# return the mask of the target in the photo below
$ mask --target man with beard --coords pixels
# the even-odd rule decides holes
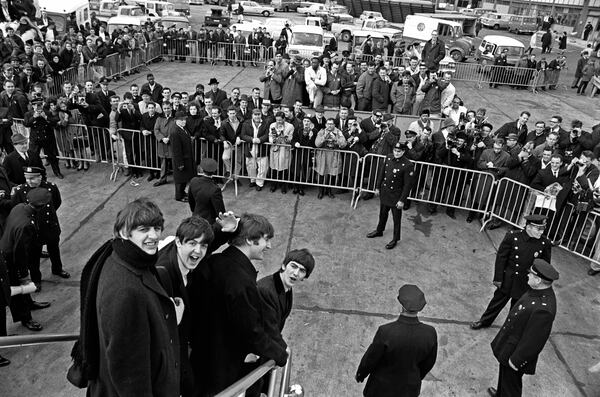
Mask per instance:
[[[383,170],[379,175],[376,185],[376,195],[380,194],[380,206],[379,221],[376,229],[368,234],[366,238],[371,238],[383,236],[383,232],[387,223],[388,213],[391,209],[393,218],[394,228],[393,237],[391,241],[386,245],[386,249],[394,249],[401,236],[401,223],[402,209],[410,191],[414,174],[414,165],[404,155],[407,149],[407,144],[399,142],[394,147],[392,154],[386,157]]]
[[[194,380],[189,360],[189,350],[192,328],[192,314],[194,310],[190,301],[193,286],[191,282],[191,272],[199,266],[203,259],[208,257],[214,251],[224,244],[237,227],[238,220],[232,213],[220,214],[215,223],[211,226],[207,220],[194,216],[184,219],[178,227],[174,239],[159,251],[159,257],[156,264],[159,280],[167,293],[172,298],[180,298],[183,302],[185,308],[182,319],[178,327],[180,350],[180,377],[181,393],[183,397],[189,397],[193,395],[194,387]]]
[[[202,323],[193,323],[192,351],[191,360],[193,370],[201,387],[195,390],[212,395],[218,393],[254,369],[259,356],[261,361],[273,359],[279,367],[286,363],[288,355],[284,347],[265,330],[260,298],[256,281],[257,272],[251,260],[263,260],[265,251],[270,248],[270,240],[274,235],[273,225],[263,216],[252,214],[243,214],[240,220],[237,233],[231,240],[230,246],[221,253],[212,255],[205,266],[197,269],[193,274],[192,283],[196,284],[191,301],[192,307],[200,302],[210,303],[192,317]]]
[[[480,319],[470,324],[470,328],[474,330],[489,327],[510,299],[511,309],[527,290],[527,271],[534,264],[534,260],[541,259],[550,262],[552,244],[547,238],[542,236],[546,227],[547,217],[542,215],[530,215],[525,217],[526,225],[524,230],[512,230],[508,231],[500,245],[496,256],[493,283],[495,290],[492,298]]]

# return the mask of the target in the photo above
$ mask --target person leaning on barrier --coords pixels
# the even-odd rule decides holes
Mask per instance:
[[[157,154],[161,164],[161,168],[158,181],[153,184],[155,187],[163,185],[167,183],[167,176],[169,167],[172,167],[170,137],[171,133],[177,128],[171,105],[168,101],[163,104],[163,115],[156,120],[154,131],[154,135],[158,142]]]
[[[269,140],[269,130],[270,124],[262,120],[262,114],[260,110],[253,109],[252,119],[243,123],[240,138],[245,142],[244,149],[246,160],[246,167],[250,181],[249,188],[255,187],[257,191],[261,191],[264,185],[264,179],[267,174],[269,165],[268,158],[268,148],[264,143]]]
[[[137,107],[133,102],[133,98],[131,92],[126,92],[123,97],[123,102],[120,107],[117,119],[121,128],[118,132],[123,140],[128,167],[125,172],[125,176],[133,175],[134,179],[143,177],[143,169],[134,166],[140,165],[142,140],[138,132],[140,129],[141,115]]]
[[[191,303],[190,295],[195,292],[190,282],[192,277],[191,273],[215,250],[222,246],[235,230],[239,220],[231,213],[219,214],[217,222],[212,225],[204,219],[193,216],[183,220],[178,227],[175,235],[175,239],[160,249],[156,267],[159,281],[169,296],[174,299],[178,297],[183,301],[185,309],[178,328],[180,351],[180,374],[181,396],[186,397],[192,397],[195,386],[189,358],[189,350],[192,330],[193,310]]]
[[[347,142],[342,132],[335,127],[335,120],[332,118],[328,118],[324,129],[320,130],[317,134],[315,141],[316,148],[322,148],[328,150],[317,150],[315,154],[315,165],[314,170],[318,175],[318,184],[331,186],[337,184],[338,176],[342,170],[345,158],[341,158],[342,154],[339,153],[339,149],[346,148]],[[324,187],[320,186],[317,198],[320,199],[326,194],[331,198],[335,197],[331,187]]]
[[[274,231],[270,222],[262,216],[253,214],[242,214],[236,234],[230,241],[230,246],[221,253],[212,255],[207,263],[194,271],[192,283],[201,294],[200,301],[192,300],[192,305],[204,303],[205,310],[193,317],[202,320],[201,332],[193,332],[191,361],[195,376],[206,394],[213,395],[229,386],[254,369],[259,358],[261,362],[273,359],[279,367],[286,363],[288,355],[284,347],[265,330],[263,313],[256,280],[257,272],[251,261],[264,259],[265,250],[269,250]]]
[[[498,85],[503,85],[509,83],[512,77],[509,69],[508,68],[509,66],[507,58],[508,50],[506,48],[502,50],[501,54],[496,57],[495,58],[491,73],[489,79],[490,79],[489,86],[491,88],[498,88]]]
[[[82,140],[78,144],[79,151],[83,154],[82,158],[87,158],[87,148],[89,145],[90,151],[90,158],[98,154],[101,160],[108,161],[110,145],[109,146],[108,137],[103,136],[103,128],[109,127],[109,113],[105,111],[103,107],[97,102],[88,102],[88,98],[98,101],[95,95],[87,95],[93,93],[79,93],[76,107],[82,115],[84,122],[87,127],[87,136],[82,137]],[[89,169],[90,161],[81,161],[84,170]],[[95,153],[97,149],[100,153]],[[94,133],[98,131],[101,133]]]
[[[387,223],[388,213],[391,209],[394,223],[392,240],[385,247],[388,249],[393,249],[401,237],[401,222],[402,210],[405,202],[411,189],[414,176],[414,166],[409,159],[404,156],[407,149],[406,143],[398,142],[395,146],[392,154],[387,156],[384,162],[383,169],[378,176],[376,184],[376,194],[380,195],[380,209],[377,229],[367,234],[367,238],[371,238],[383,236],[383,232]]]
[[[273,145],[270,145],[269,166],[272,172],[272,177],[274,180],[271,185],[270,191],[273,192],[277,189],[278,185],[281,184],[281,191],[283,194],[287,193],[287,181],[289,178],[289,169],[291,161],[291,149],[289,146],[292,140],[295,127],[285,120],[285,114],[279,110],[275,115],[275,121],[269,127],[269,142]]]
[[[480,319],[471,323],[470,328],[474,330],[489,327],[509,301],[511,310],[528,289],[527,282],[527,271],[534,264],[536,259],[551,260],[551,252],[552,244],[543,234],[547,225],[547,217],[543,215],[530,215],[525,217],[526,223],[524,230],[511,230],[506,233],[498,248],[494,268],[493,284],[496,289],[486,309]]]
[[[155,81],[154,75],[152,73],[148,73],[146,79],[147,77],[147,82],[142,85],[140,92],[141,94],[148,93],[153,101],[156,103],[162,103],[162,96],[163,86]]]
[[[540,258],[535,258],[527,276],[528,291],[512,307],[505,322],[491,343],[492,351],[499,364],[499,372],[497,388],[489,387],[487,392],[493,397],[522,397],[522,378],[523,374],[534,375],[538,358],[549,338],[556,313],[556,298],[552,285],[559,277],[558,271],[548,262]]]
[[[140,132],[142,135],[142,139],[144,143],[142,149],[142,164],[147,167],[158,168],[158,161],[156,146],[157,146],[155,134],[155,129],[156,123],[160,116],[156,111],[157,104],[151,102],[145,103],[146,111],[142,113],[140,121]],[[149,170],[150,174],[147,179],[148,182],[159,178],[159,172],[154,170]],[[148,96],[147,92],[142,96]]]
[[[383,397],[416,396],[420,394],[422,381],[434,366],[437,358],[437,333],[434,327],[420,322],[418,314],[426,304],[424,293],[415,285],[405,284],[399,289],[397,299],[402,309],[400,316],[396,321],[380,326],[372,342],[363,356],[360,363],[355,376],[356,381],[362,383],[368,375],[369,378],[362,394],[366,397]]]
[[[237,115],[237,109],[232,105],[230,105],[227,110],[227,119],[224,120],[219,131],[220,139],[223,144],[223,153],[222,158],[225,168],[225,178],[237,179],[237,175],[239,175],[242,169],[242,161],[243,157],[242,148],[238,145],[242,142],[239,136],[241,135],[242,122]],[[232,167],[232,162],[235,162],[233,168]],[[237,183],[241,183],[240,179]]]
[[[317,134],[312,123],[310,115],[304,114],[302,121],[302,126],[294,131],[291,144],[294,149],[300,149],[292,151],[293,159],[292,165],[293,179],[297,181],[304,182],[310,179],[308,175],[312,156],[311,152],[307,148],[315,148],[315,142]],[[304,196],[305,192],[302,184],[296,184],[293,188],[293,193]]]

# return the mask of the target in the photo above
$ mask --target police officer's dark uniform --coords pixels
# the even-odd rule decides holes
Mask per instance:
[[[37,253],[38,247],[37,236],[36,213],[47,205],[51,199],[51,193],[42,188],[31,189],[27,196],[28,204],[22,203],[16,205],[12,210],[7,220],[5,230],[0,242],[0,253],[6,262],[11,286],[19,286],[28,275],[28,268],[32,259]],[[21,321],[22,325],[33,331],[40,331],[43,327],[37,322],[32,320],[31,310],[43,309],[50,306],[50,302],[34,302],[29,294],[13,296],[10,301],[10,308],[14,322]]]
[[[528,290],[527,279],[528,269],[532,266],[534,259],[540,258],[550,262],[552,244],[545,236],[538,239],[531,237],[526,230],[510,230],[505,236],[498,249],[496,258],[493,282],[502,284],[495,291],[491,300],[481,318],[470,325],[472,329],[478,329],[490,326],[509,300],[512,308],[518,299]],[[542,227],[546,226],[547,217],[542,215],[532,215],[525,217],[528,226]]]
[[[43,105],[44,101],[41,97],[35,98],[30,102],[34,106],[34,110],[28,111],[24,116],[24,126],[30,127],[30,149],[39,155],[42,148],[46,156],[56,177],[63,179],[64,177],[61,173],[58,158],[58,150],[54,130],[57,121],[48,113],[44,110],[40,108],[35,109],[36,106]]]
[[[542,259],[535,259],[529,272],[547,282],[538,289],[529,289],[516,303],[512,308],[503,326],[491,343],[493,353],[500,365],[497,389],[490,387],[487,392],[492,396],[503,396],[518,397],[522,396],[522,374],[534,375],[538,357],[549,337],[556,314],[556,298],[551,283],[559,278],[559,274],[549,263]]]
[[[366,238],[370,238],[382,236],[388,219],[388,211],[392,211],[394,226],[393,238],[386,246],[387,250],[395,247],[401,236],[401,217],[403,204],[407,198],[411,188],[414,175],[414,164],[403,155],[407,148],[406,143],[398,142],[394,147],[394,151],[402,150],[402,156],[396,159],[393,154],[387,156],[384,163],[384,172],[379,173],[376,188],[380,190],[380,205],[379,222],[375,231],[368,234]]]
[[[426,301],[423,293],[417,286],[406,284],[399,289],[398,300],[404,309],[402,313],[396,321],[380,326],[371,344],[365,353],[358,368],[355,378],[358,382],[362,382],[368,375],[369,377],[363,393],[364,397],[397,397],[418,396],[421,388],[421,381],[434,366],[437,356],[437,334],[434,327],[420,322],[417,316],[417,312],[421,311],[425,305]]]
[[[32,256],[29,269],[32,280],[40,290],[41,280],[40,262],[42,246],[46,244],[49,257],[51,262],[53,274],[63,278],[70,278],[69,273],[63,270],[59,245],[61,231],[59,221],[56,213],[62,202],[60,193],[58,188],[54,183],[42,180],[38,187],[47,190],[51,196],[51,200],[36,214],[37,236],[37,250],[34,256]],[[21,203],[28,203],[27,196],[30,191],[36,188],[26,183],[17,186],[12,196],[12,201],[13,205]],[[37,167],[24,167],[23,170],[26,178],[41,176],[41,169]]]
[[[190,181],[188,192],[188,200],[190,208],[194,215],[204,218],[212,225],[215,221],[220,212],[225,213],[225,208],[221,188],[215,182],[211,176],[217,171],[218,165],[214,159],[210,158],[203,158],[200,164],[200,169],[202,169],[202,174],[195,177]]]

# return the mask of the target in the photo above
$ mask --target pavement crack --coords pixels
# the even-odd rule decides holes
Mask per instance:
[[[575,376],[571,368],[562,354],[559,348],[556,344],[552,336],[548,339],[555,352],[559,361],[563,364],[567,372],[571,378],[574,384],[577,388],[583,397],[587,397],[587,394],[584,388],[584,383],[580,382]]]
[[[286,254],[290,251],[293,238],[294,234],[294,230],[297,218],[299,205],[300,197],[299,195],[296,195],[296,201],[294,205],[294,207],[293,216],[290,228],[286,250]]]

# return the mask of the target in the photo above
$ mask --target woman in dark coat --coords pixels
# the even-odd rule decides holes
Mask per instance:
[[[169,137],[171,145],[173,168],[173,175],[175,186],[175,200],[187,202],[188,200],[185,188],[188,183],[196,174],[195,165],[193,155],[193,149],[191,136],[186,126],[186,120],[188,116],[177,116],[176,121],[177,127]]]
[[[177,325],[183,313],[184,305],[179,297],[177,307],[159,283],[155,266],[157,260],[158,243],[163,229],[164,219],[159,208],[147,199],[141,198],[130,203],[118,213],[114,228],[115,237],[112,241],[112,252],[101,267],[98,278],[88,285],[88,296],[95,297],[94,302],[86,302],[82,316],[89,321],[97,320],[97,338],[81,339],[85,344],[98,344],[84,351],[97,351],[97,357],[87,357],[94,368],[88,388],[88,397],[145,396],[180,397],[179,368],[179,341]],[[93,312],[86,314],[86,308]]]

